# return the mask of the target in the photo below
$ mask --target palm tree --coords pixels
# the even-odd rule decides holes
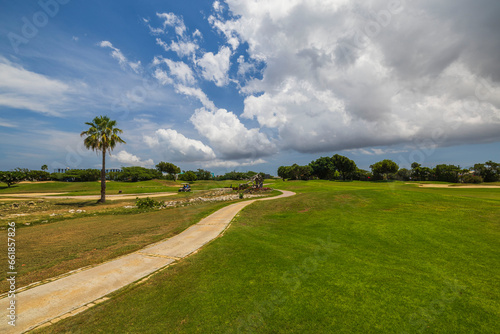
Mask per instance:
[[[110,153],[113,150],[117,143],[124,143],[126,142],[117,135],[123,132],[121,129],[115,128],[116,122],[115,120],[111,120],[106,116],[100,116],[94,118],[92,122],[85,122],[91,127],[86,131],[81,132],[81,137],[86,136],[84,140],[84,144],[87,149],[91,149],[97,152],[102,152],[101,188],[101,197],[100,202],[103,203],[105,202],[106,181],[105,176],[105,162],[106,150]]]

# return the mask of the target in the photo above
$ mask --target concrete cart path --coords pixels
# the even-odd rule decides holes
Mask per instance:
[[[283,193],[278,196],[240,202],[222,208],[174,237],[146,247],[138,251],[110,261],[26,290],[16,294],[15,303],[15,311],[17,318],[15,327],[8,324],[8,317],[3,316],[0,321],[0,333],[21,333],[42,325],[47,325],[78,313],[106,299],[106,295],[155,272],[177,260],[187,256],[215,238],[226,229],[233,218],[240,210],[256,201],[276,199],[296,195],[292,192],[279,190]],[[6,314],[11,299],[6,297],[0,300],[0,309]]]

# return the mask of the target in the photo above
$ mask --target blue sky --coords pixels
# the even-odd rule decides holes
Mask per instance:
[[[448,163],[469,167],[478,162],[500,161],[500,66],[498,60],[500,45],[498,38],[500,6],[497,1],[481,1],[473,5],[466,1],[421,1],[417,3],[343,0],[284,1],[78,1],[72,0],[0,1],[0,171],[20,167],[39,169],[43,163],[53,168],[99,168],[101,159],[97,155],[84,149],[79,134],[95,116],[106,115],[117,120],[127,144],[117,146],[107,164],[111,167],[140,165],[150,167],[161,161],[174,162],[183,169],[205,168],[219,174],[233,169],[263,171],[275,174],[278,165],[305,164],[319,157],[337,153],[348,156],[363,169],[382,159],[393,159],[403,168],[415,160],[426,166]]]

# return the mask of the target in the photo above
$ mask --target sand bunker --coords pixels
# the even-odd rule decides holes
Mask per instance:
[[[465,189],[463,188],[469,189],[478,188],[489,189],[500,188],[500,186],[494,185],[459,185],[439,184],[419,184],[419,187],[434,188],[440,188],[461,189]]]

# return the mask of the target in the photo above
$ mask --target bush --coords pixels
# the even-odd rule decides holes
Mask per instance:
[[[481,183],[483,182],[483,178],[481,176],[470,174],[466,174],[462,176],[462,182],[465,183],[474,183],[476,184]]]
[[[405,168],[402,168],[398,170],[398,171],[395,175],[398,180],[403,181],[409,181],[411,176],[411,171]]]
[[[9,187],[14,184],[21,182],[26,177],[25,173],[18,171],[7,171],[5,172],[0,172],[0,182],[6,183],[8,187]]]
[[[45,181],[50,180],[50,173],[43,171],[32,170],[27,173],[26,178],[27,179],[30,181]]]
[[[201,169],[198,169],[198,170],[194,172],[197,178],[197,180],[211,180],[212,178],[212,174],[210,171]]]
[[[158,179],[162,177],[162,173],[155,169],[149,169],[142,167],[135,166],[133,167],[122,167],[122,171],[117,174],[110,175],[114,180],[135,182],[140,181],[146,181],[154,179]]]
[[[64,181],[65,179],[65,173],[51,173],[50,175],[50,179],[56,181]]]
[[[435,171],[436,179],[437,181],[441,181],[454,183],[458,183],[459,181],[459,174],[461,170],[459,166],[452,165],[440,164],[435,167]]]
[[[382,179],[391,180],[389,179],[394,179],[396,178],[395,174],[399,170],[399,166],[394,162],[392,160],[386,159],[381,161],[380,161],[370,166],[372,170],[373,175],[373,179],[377,180]]]
[[[136,201],[136,205],[139,209],[156,208],[163,206],[163,202],[162,204],[160,201],[157,201],[149,197],[143,198],[138,198],[137,196]]]
[[[192,171],[188,171],[184,173],[179,175],[179,179],[183,181],[185,181],[192,182],[197,180],[197,178],[196,174]]]
[[[83,182],[96,181],[100,180],[100,177],[101,171],[97,169],[87,169],[83,170],[71,169],[73,170],[69,170],[64,173],[64,178],[70,180],[77,182]]]
[[[360,169],[358,168],[353,174],[353,180],[368,181],[372,179],[373,179],[373,174],[370,172],[366,170]]]
[[[244,194],[243,193],[239,193],[239,199],[243,199],[244,198]]]
[[[252,171],[244,172],[240,172],[232,171],[223,175],[217,176],[215,179],[219,181],[222,180],[245,180],[250,179],[250,178],[258,173]],[[269,176],[267,177],[270,178],[270,175],[266,174],[268,175],[262,173],[265,179],[264,175],[265,176]]]

